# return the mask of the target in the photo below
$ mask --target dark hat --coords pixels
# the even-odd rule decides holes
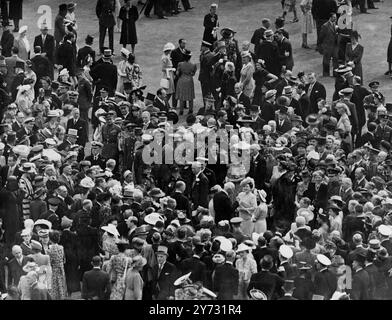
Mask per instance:
[[[173,124],[177,124],[179,120],[179,117],[177,113],[173,108],[171,111],[170,109],[168,113],[167,114],[167,120],[173,122]]]
[[[85,39],[85,42],[88,43],[92,43],[94,39],[94,37],[90,35],[87,35]]]
[[[254,120],[249,116],[244,116],[236,121],[239,123],[252,123],[256,121]]]
[[[367,85],[371,88],[372,88],[376,86],[379,86],[380,84],[380,82],[378,81],[372,81]]]
[[[105,49],[103,54],[103,58],[104,58],[108,59],[112,57],[112,50],[110,49]]]
[[[151,93],[147,93],[145,100],[146,99],[147,100],[154,101],[155,97],[155,95]]]
[[[25,70],[25,63],[22,61],[16,61],[14,68],[19,68],[23,70]]]
[[[305,122],[309,125],[317,125],[319,124],[319,120],[317,114],[310,114],[306,117]]]
[[[60,84],[61,86],[70,87],[72,86],[72,83],[68,81],[61,81]]]
[[[59,198],[52,197],[54,198],[50,198],[48,201],[49,204],[54,206],[58,206],[61,202]]]
[[[260,107],[257,105],[251,105],[249,109],[250,112],[258,112],[260,111]]]
[[[227,27],[226,28],[222,28],[220,32],[222,36],[224,33],[228,34],[226,33],[231,33],[233,36],[236,32],[232,29]]]
[[[70,3],[68,4],[67,5],[67,9],[70,10],[75,8],[77,4],[75,3]]]

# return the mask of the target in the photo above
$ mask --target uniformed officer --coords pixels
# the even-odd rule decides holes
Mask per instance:
[[[337,288],[337,281],[336,277],[328,268],[331,264],[331,260],[324,255],[318,253],[316,267],[318,271],[315,273],[314,282],[315,287],[314,290],[314,294],[319,295],[324,297],[324,300],[330,300],[333,294]]]
[[[92,141],[91,144],[91,155],[86,157],[85,160],[89,161],[91,164],[91,166],[95,166],[97,165],[103,169],[104,170],[106,165],[105,164],[105,160],[102,156],[101,154],[103,145],[101,142],[96,141]]]
[[[106,123],[102,129],[102,139],[103,143],[102,156],[105,160],[112,159],[116,160],[117,165],[119,158],[118,141],[118,136],[121,131],[121,128],[113,122],[116,116],[117,116],[115,110],[110,110],[106,116]]]
[[[293,280],[297,275],[298,274],[296,265],[289,262],[293,255],[293,251],[290,246],[285,245],[281,245],[279,248],[279,255],[280,265],[278,269],[278,273],[283,279],[288,280]]]

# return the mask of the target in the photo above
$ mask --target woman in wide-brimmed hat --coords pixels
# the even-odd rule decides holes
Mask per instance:
[[[268,207],[266,203],[266,199],[267,193],[263,190],[257,190],[256,193],[259,204],[254,212],[252,219],[254,223],[254,232],[258,233],[259,234],[263,234],[267,229],[266,219],[268,215]]]

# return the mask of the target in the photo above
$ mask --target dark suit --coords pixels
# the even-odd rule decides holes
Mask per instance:
[[[166,101],[162,102],[160,99],[156,98],[155,97],[153,104],[153,106],[157,108],[161,111],[163,111],[168,112],[168,111],[170,107],[168,102]]]
[[[198,177],[198,181],[194,180],[192,187],[192,192],[193,208],[194,210],[199,206],[206,208],[208,208],[208,201],[209,183],[208,178],[202,173],[200,173]]]
[[[114,52],[114,27],[116,23],[114,18],[115,6],[115,0],[98,0],[96,7],[96,14],[99,19],[99,47],[102,54],[104,50],[104,43],[106,35],[106,31],[108,30],[109,36],[109,48]]]
[[[275,120],[275,105],[267,101],[266,101],[262,104],[261,109],[261,118],[265,120],[267,124],[270,120]]]
[[[264,33],[266,30],[266,28],[262,26],[258,29],[255,30],[251,39],[251,43],[254,44],[254,51],[256,52],[257,49],[261,42],[261,40],[264,40]]]
[[[239,274],[238,270],[232,264],[228,263],[224,263],[224,264],[217,267],[214,272],[213,279],[213,287],[215,292],[217,292],[217,300],[233,300],[234,296],[238,295]]]
[[[334,69],[338,67],[338,47],[337,45],[338,37],[336,29],[336,25],[331,23],[332,22],[328,21],[321,26],[319,40],[321,45],[323,56],[323,74],[329,76],[330,74],[330,61],[332,57],[332,60]]]
[[[8,286],[18,286],[21,276],[26,274],[25,270],[24,272],[23,270],[23,266],[27,265],[28,258],[24,256],[23,256],[22,260],[22,264],[20,265],[15,258],[11,259],[7,264],[8,272]]]
[[[70,76],[75,76],[76,74],[76,58],[73,45],[70,41],[64,41],[58,48],[56,52],[57,64],[61,65],[69,71]]]
[[[255,183],[255,188],[259,189],[259,190],[264,188],[265,187],[264,182],[265,184],[266,173],[267,167],[265,158],[259,154],[255,157],[257,158],[252,158],[250,164],[250,168],[247,176],[248,176],[254,179]]]
[[[67,123],[67,131],[70,129],[74,129],[78,131],[78,138],[76,142],[76,144],[77,144],[84,147],[88,141],[88,123],[84,120],[80,118],[75,122],[74,119],[69,119]]]
[[[369,289],[370,281],[369,277],[368,272],[363,269],[358,270],[360,271],[356,271],[353,273],[352,280],[352,288],[350,296],[352,300],[368,300],[369,298]]]
[[[38,88],[39,84],[39,80],[43,77],[47,76],[53,79],[53,68],[48,58],[42,55],[36,55],[31,59],[32,65],[33,63],[32,69],[36,74],[37,75],[37,79],[36,88]]]
[[[232,202],[228,195],[225,191],[220,191],[213,195],[213,205],[215,213],[215,223],[217,224],[219,221],[224,220],[230,220],[233,216],[234,218],[234,211]]]
[[[267,271],[261,271],[252,275],[249,284],[247,291],[249,295],[250,289],[257,289],[261,291],[267,295],[268,300],[275,300],[283,295],[282,287],[284,283],[284,281],[281,277],[274,273]]]
[[[178,277],[178,273],[174,264],[166,261],[161,271],[159,273],[159,264],[154,265],[152,272],[154,277],[154,295],[156,300],[167,300],[170,296],[174,297],[174,282]]]
[[[89,54],[92,58],[94,63],[95,61],[95,51],[89,46],[87,45],[82,48],[78,50],[77,57],[77,67],[82,68],[86,65],[86,59]]]
[[[177,210],[181,210],[185,211],[188,218],[190,218],[191,212],[191,207],[189,199],[182,193],[180,192],[175,192],[171,194],[171,197],[176,200],[177,205],[176,208]]]
[[[265,69],[269,71],[271,73],[279,77],[281,72],[281,64],[279,56],[279,49],[275,41],[272,42],[268,41],[263,41],[258,47],[255,51],[256,58],[259,59],[263,59],[265,62]]]
[[[307,84],[305,88],[310,100],[310,113],[318,113],[318,110],[317,101],[319,98],[326,99],[326,90],[324,86],[324,85],[317,81],[316,81],[313,86],[311,92],[309,92],[310,86],[310,84]]]
[[[207,269],[205,263],[203,262],[198,258],[194,256],[193,257],[187,258],[182,261],[180,265],[180,269],[183,275],[188,273],[191,272],[190,279],[191,279],[193,283],[199,281],[203,283],[204,285],[206,282],[206,277]]]
[[[392,142],[392,128],[387,125],[386,125],[383,127],[380,126],[382,125],[377,125],[377,127],[374,133],[375,139],[378,146],[382,140],[384,140],[390,143]]]
[[[59,14],[58,14],[55,19],[55,27],[54,36],[56,43],[56,47],[58,47],[60,42],[62,41],[65,35],[66,34],[64,21],[65,17],[64,17]]]
[[[39,35],[35,37],[34,42],[34,47],[38,46],[41,47],[41,53],[45,53],[47,58],[52,64],[52,72],[53,70],[53,66],[55,54],[55,39],[53,35],[47,34],[45,38],[45,40],[43,43],[42,35]],[[52,76],[53,78],[53,73]]]
[[[108,300],[111,292],[109,274],[97,268],[93,268],[92,270],[88,271],[83,274],[82,287],[82,298],[89,300]]]
[[[2,54],[6,57],[10,57],[12,54],[12,49],[14,42],[14,37],[11,31],[7,30],[8,31],[4,31],[1,38],[1,43],[2,49],[3,47]]]
[[[107,86],[109,89],[109,96],[113,96],[115,92],[117,84],[117,66],[111,63],[103,62],[105,63],[96,64],[91,70],[90,74],[93,79],[96,86],[96,96],[99,95],[99,91],[103,86]]]
[[[286,119],[283,121],[283,125],[282,123],[281,125],[279,120],[276,121],[277,125],[276,126],[276,131],[282,134],[283,134],[291,130],[292,129],[292,125],[290,121]]]
[[[331,298],[337,287],[337,279],[335,275],[330,271],[327,269],[324,270],[319,272],[318,271],[315,275],[314,282],[315,289],[314,287],[314,294],[324,296],[324,300],[328,300]]]
[[[278,42],[277,41],[279,52],[279,56],[281,65],[286,67],[287,70],[292,70],[294,66],[294,62],[291,44],[289,40],[283,37],[282,41]],[[289,54],[287,57],[285,54],[287,51]]]

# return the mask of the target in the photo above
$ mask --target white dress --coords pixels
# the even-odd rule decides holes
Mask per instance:
[[[302,11],[302,21],[301,28],[302,34],[309,34],[313,32],[314,23],[311,11],[312,5],[312,1],[314,0],[302,0],[300,5],[302,9],[303,7],[305,12],[304,14]]]

